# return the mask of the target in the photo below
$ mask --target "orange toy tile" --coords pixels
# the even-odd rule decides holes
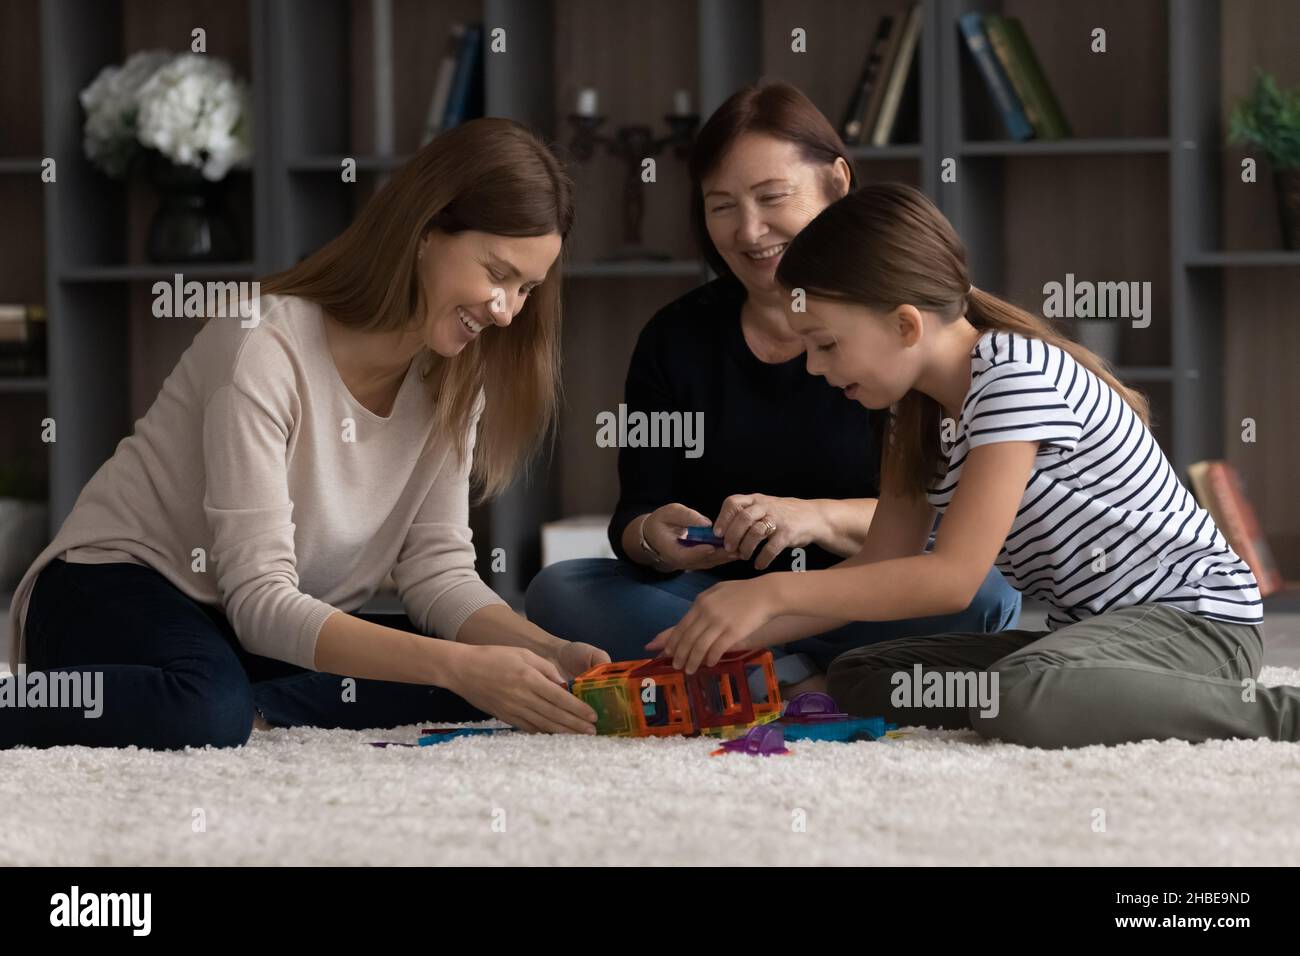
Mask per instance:
[[[693,676],[673,667],[668,658],[616,662],[597,666],[575,678],[571,691],[596,711],[598,734],[636,737],[701,734],[729,739],[745,733],[749,728],[779,718],[781,702],[770,650],[728,652],[714,667],[700,667]],[[761,700],[754,700],[750,687],[750,674],[761,670],[765,692]]]

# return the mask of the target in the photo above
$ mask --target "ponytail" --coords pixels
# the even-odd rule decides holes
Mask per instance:
[[[897,183],[869,184],[832,204],[799,233],[783,253],[776,278],[786,289],[803,288],[807,294],[860,304],[883,312],[908,303],[949,323],[963,316],[978,330],[1011,332],[1057,346],[1111,387],[1132,409],[1146,427],[1152,426],[1147,397],[1120,382],[1110,365],[1045,319],[975,287],[969,282],[965,247],[947,219],[920,189]],[[921,498],[940,474],[943,409],[938,401],[914,389],[892,406],[882,450],[881,491],[908,498]]]

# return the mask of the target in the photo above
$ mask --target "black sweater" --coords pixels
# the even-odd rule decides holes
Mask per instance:
[[[679,502],[714,520],[725,497],[740,493],[790,497],[846,499],[879,497],[880,431],[887,412],[867,410],[821,378],[807,373],[805,355],[774,365],[755,357],[744,338],[739,315],[746,291],[736,279],[724,276],[696,289],[660,310],[643,328],[630,363],[625,392],[627,412],[703,412],[703,455],[689,459],[684,448],[621,447],[619,453],[620,498],[607,534],[617,556],[630,561],[622,546],[623,531],[631,521],[667,503]],[[748,578],[759,574],[751,560],[727,563],[709,571],[720,578]],[[843,559],[813,544],[805,549],[807,570],[826,568]],[[790,570],[792,551],[786,548],[765,570]]]

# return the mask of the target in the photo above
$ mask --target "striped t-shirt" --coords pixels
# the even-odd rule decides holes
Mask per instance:
[[[1215,620],[1247,624],[1262,624],[1262,606],[1256,578],[1182,483],[1148,429],[1119,394],[1060,347],[1012,332],[985,332],[973,347],[971,385],[963,403],[953,445],[942,441],[948,471],[927,490],[930,504],[944,512],[960,480],[963,463],[972,447],[995,442],[1039,441],[1033,470],[1007,538],[996,559],[996,567],[1018,591],[1049,603],[1048,628],[1052,630],[1105,612],[1136,604],[1163,603]]]

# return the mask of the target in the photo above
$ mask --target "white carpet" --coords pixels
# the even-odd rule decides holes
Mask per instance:
[[[419,727],[361,732],[302,730],[258,732],[246,748],[165,753],[68,748],[0,752],[0,865],[173,864],[908,864],[1299,865],[1300,850],[1300,744],[1264,741],[1168,742],[1047,751],[984,742],[972,732],[916,732],[904,740],[860,744],[794,743],[791,757],[707,756],[713,741],[507,736],[455,740],[429,748],[371,748],[367,740],[415,740]],[[1262,684],[1300,684],[1300,669],[1265,668]],[[194,832],[195,809],[204,811],[206,832]],[[1104,833],[1093,828],[1104,810]],[[795,831],[800,809],[807,827]]]

